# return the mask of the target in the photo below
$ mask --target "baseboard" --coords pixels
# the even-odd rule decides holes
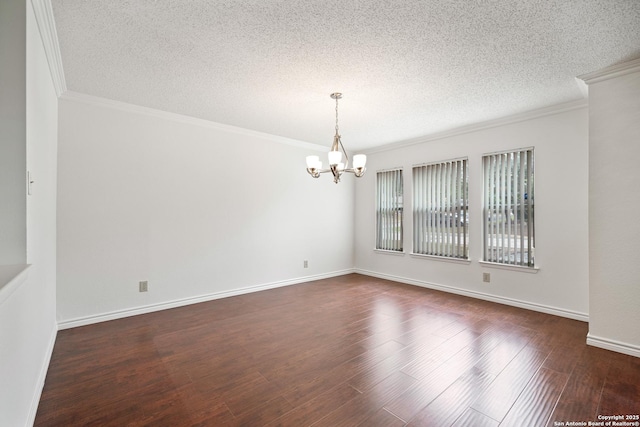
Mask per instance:
[[[588,314],[540,304],[509,298],[497,296],[480,292],[467,290],[450,286],[444,285],[418,280],[382,273],[359,269],[355,269],[356,273],[398,282],[427,288],[456,294],[484,300],[531,310],[581,321],[588,322]]]
[[[57,330],[54,323],[54,327],[46,350],[45,358],[41,367],[33,397],[31,403],[27,420],[25,427],[33,426],[36,417],[39,404],[44,386],[54,347],[57,335]]]
[[[593,334],[587,333],[587,344],[592,346],[601,348],[637,357],[640,357],[640,347],[635,345],[605,338],[592,335]]]
[[[281,287],[350,274],[355,272],[354,268],[337,271],[274,282],[226,291],[219,292],[181,299],[120,310],[83,317],[61,321],[58,322],[58,330],[62,330],[82,326],[158,311],[234,296]]]

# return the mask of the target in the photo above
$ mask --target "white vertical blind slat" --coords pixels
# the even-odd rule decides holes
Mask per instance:
[[[442,255],[442,223],[443,219],[442,206],[442,166],[440,163],[437,167],[437,171],[436,180],[437,181],[436,196],[437,224],[436,222],[437,232],[437,248],[436,255]]]
[[[453,215],[454,213],[452,203],[452,190],[454,163],[450,161],[447,165],[448,170],[447,197],[447,208],[448,212],[447,217],[447,238],[448,242],[447,249],[447,256],[453,256],[453,238],[454,232]]]
[[[528,198],[527,202],[529,227],[528,228],[528,249],[527,266],[533,266],[533,261],[534,226],[533,191],[533,179],[534,181],[533,172],[533,160],[531,151],[527,151],[527,166],[528,174],[527,172],[528,180]]]
[[[381,176],[379,172],[376,175],[376,248],[381,248],[381,194],[380,196],[381,190]]]
[[[488,187],[489,194],[488,201],[488,245],[487,243],[488,251],[488,261],[494,261],[493,252],[493,237],[495,234],[494,225],[495,227],[495,222],[493,210],[494,209],[493,202],[493,198],[495,190],[494,183],[494,171],[495,157],[489,157],[488,162],[488,178],[489,182]]]
[[[458,184],[460,179],[459,172],[459,161],[457,161],[452,164],[453,171],[452,172],[451,201],[453,215],[452,213],[452,250],[451,255],[454,257],[459,257],[460,242],[459,235],[459,212],[457,199],[458,197]]]
[[[535,199],[535,165],[536,161],[533,155],[533,150],[529,154],[530,173],[528,182],[529,200],[529,205],[530,213],[529,220],[531,223],[530,231],[531,247],[531,252],[529,252],[529,266],[535,266],[536,238],[536,225],[535,216],[536,218]]]
[[[414,251],[420,251],[421,243],[421,234],[422,220],[421,216],[422,212],[422,204],[420,198],[421,190],[420,192],[421,178],[420,180],[421,169],[414,168],[412,173],[413,181],[413,208],[415,213],[413,226],[414,228],[414,246],[413,244]]]
[[[390,205],[391,207],[392,189],[391,184],[393,176],[387,176],[388,180],[385,180],[385,229],[385,244],[384,242],[385,249],[390,250],[392,249],[391,244],[391,235],[393,231],[391,227],[391,220],[390,216],[391,212]],[[394,175],[391,173],[387,175]]]
[[[525,176],[525,156],[522,155],[522,153],[518,153],[520,168],[519,170],[520,174],[518,183],[518,187],[520,187],[520,193],[518,196],[518,201],[520,204],[520,260],[517,264],[524,265],[524,250],[525,246],[524,242],[525,228],[526,224],[525,219],[525,210],[526,202],[524,197],[525,191],[525,183],[522,177]]]
[[[418,200],[417,204],[420,213],[419,218],[419,230],[418,239],[419,243],[418,248],[419,253],[424,250],[425,240],[425,231],[426,226],[425,222],[426,218],[425,213],[425,202],[423,198],[424,190],[424,168],[418,168],[418,190],[413,190]]]
[[[489,157],[489,212],[489,217],[488,215],[489,223],[489,261],[493,261],[493,236],[496,234],[494,229],[495,223],[493,211],[494,208],[493,203],[493,196],[495,192],[494,180],[493,179],[494,170],[493,166],[496,160],[495,157]]]
[[[393,191],[393,184],[394,172],[391,172],[388,181],[387,179],[386,192],[387,194],[385,199],[386,201],[386,228],[387,232],[386,235],[386,249],[390,250],[394,250],[393,243],[393,234],[394,232],[392,220],[393,211],[392,213]]]
[[[506,170],[506,166],[507,154],[500,156],[500,168],[498,171],[498,178],[500,187],[499,190],[499,196],[496,198],[499,202],[499,215],[498,226],[500,239],[498,244],[500,251],[499,261],[504,262],[507,256],[505,249],[505,243],[506,243],[504,230],[505,212],[505,206],[506,202],[505,198],[506,188],[504,178]]]
[[[443,166],[443,172],[444,176],[443,183],[443,198],[442,196],[444,216],[443,221],[443,256],[449,256],[449,249],[450,245],[449,239],[450,235],[449,231],[450,211],[449,201],[450,171],[450,163],[444,163]]]
[[[466,167],[463,167],[462,176],[463,177],[462,182],[463,183],[462,188],[463,199],[462,204],[462,213],[463,227],[462,232],[464,252],[462,254],[464,258],[468,258],[467,234],[468,228],[467,222],[468,196],[468,191],[466,183],[467,181],[467,171]],[[464,165],[466,166],[466,160]]]
[[[393,211],[392,212],[393,194],[393,187],[394,171],[389,174],[391,175],[387,181],[387,187],[386,208],[387,216],[386,214],[387,222],[387,236],[386,249],[394,250],[393,243],[393,235],[394,231],[392,219]]]
[[[434,247],[435,245],[434,254],[436,255],[440,255],[440,249],[441,245],[440,240],[441,235],[440,232],[441,217],[440,204],[440,172],[441,166],[437,165],[434,169],[434,191],[433,195],[434,199],[434,226],[435,230],[434,237]]]
[[[505,214],[505,231],[507,238],[506,242],[507,264],[513,264],[516,258],[511,255],[515,253],[513,250],[514,235],[511,228],[513,211],[512,200],[512,176],[511,178],[513,167],[513,155],[511,152],[507,157],[506,173],[504,178],[505,180],[505,207],[506,205]]]
[[[391,213],[390,217],[392,229],[392,239],[391,244],[394,250],[398,251],[399,226],[397,218],[398,194],[397,195],[398,185],[398,175],[397,171],[393,171],[394,178],[392,184],[391,182],[393,195],[390,203],[390,207]]]
[[[396,170],[395,193],[395,197],[394,220],[394,229],[396,233],[394,241],[396,251],[401,249],[402,229],[402,224],[400,212],[400,201],[402,197],[402,192],[401,188],[402,184],[402,178],[400,173]]]
[[[515,152],[512,159],[512,164],[511,168],[512,172],[511,187],[511,194],[512,214],[511,223],[513,239],[513,245],[514,257],[513,264],[517,264],[519,256],[519,241],[518,237],[519,225],[518,202],[519,177],[518,168],[519,157]]]
[[[483,259],[487,261],[490,259],[488,254],[489,248],[489,243],[488,238],[489,234],[488,223],[489,195],[489,166],[490,158],[486,156],[483,159],[483,166],[484,188],[483,200],[484,204],[483,209],[483,221],[484,249]]]
[[[428,254],[435,254],[435,243],[434,238],[436,230],[435,227],[435,211],[434,207],[435,201],[435,167],[428,169],[429,173],[429,196],[428,200],[429,220],[429,245]]]

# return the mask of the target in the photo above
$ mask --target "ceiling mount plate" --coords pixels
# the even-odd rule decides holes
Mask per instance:
[[[341,99],[342,97],[342,93],[336,92],[334,93],[333,93],[329,96],[333,99]]]

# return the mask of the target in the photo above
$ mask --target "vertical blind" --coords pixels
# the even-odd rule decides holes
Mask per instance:
[[[440,256],[455,258],[468,258],[468,159],[460,159],[434,164],[417,166],[413,167],[413,253]]]
[[[510,152],[493,154],[483,156],[484,188],[484,261],[533,267],[535,246],[534,230],[534,153],[532,148]]]
[[[377,230],[376,237],[376,249],[395,251],[403,251],[403,184],[402,169],[394,170],[377,172],[376,191]]]

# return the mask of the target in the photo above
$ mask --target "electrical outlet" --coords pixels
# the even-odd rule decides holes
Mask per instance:
[[[308,260],[304,260],[304,264],[303,262],[304,268],[308,268]]]
[[[490,273],[483,273],[483,282],[488,283],[490,283]]]
[[[147,292],[148,290],[148,281],[140,281],[139,284],[139,292]]]

